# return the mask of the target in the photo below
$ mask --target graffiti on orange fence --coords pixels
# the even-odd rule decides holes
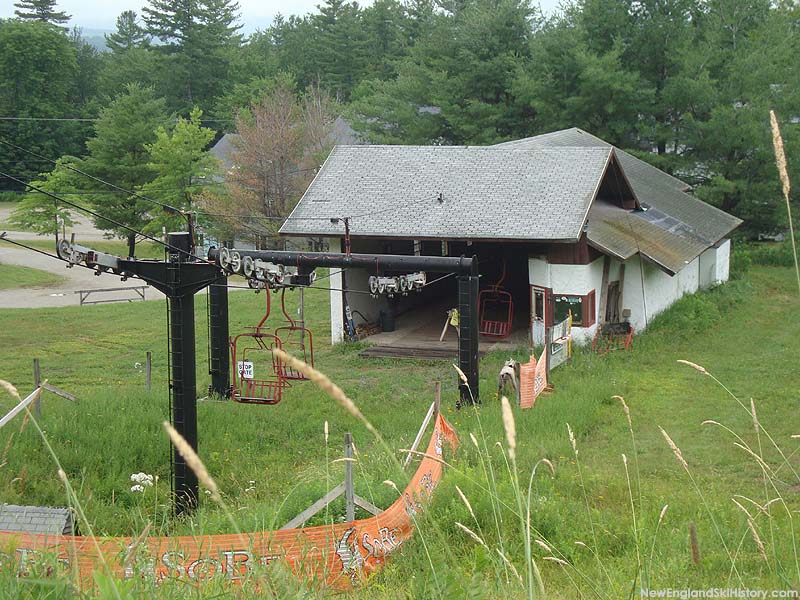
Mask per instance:
[[[296,574],[318,584],[341,590],[351,589],[376,569],[413,534],[415,516],[424,508],[441,478],[443,470],[442,455],[445,442],[455,449],[457,438],[454,428],[439,414],[428,447],[408,485],[393,504],[376,516],[347,523],[253,533],[198,536],[152,537],[142,540],[131,538],[97,538],[0,532],[0,570],[13,565],[20,577],[28,575],[39,569],[46,576],[75,572],[79,580],[91,585],[94,571],[108,565],[112,572],[122,578],[142,577],[156,583],[176,579],[199,583],[210,580],[243,581],[254,574],[256,566],[265,567],[276,561],[282,561]]]

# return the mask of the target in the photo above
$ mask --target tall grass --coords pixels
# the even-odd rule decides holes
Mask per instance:
[[[791,209],[790,196],[791,185],[787,167],[787,160],[785,154],[783,140],[778,122],[774,111],[770,110],[770,118],[776,164],[781,182],[782,186],[782,190],[786,205],[796,278],[797,278],[798,294],[800,294],[800,269],[794,231],[794,227]]]
[[[787,295],[795,275],[786,268],[757,268],[750,275],[759,294],[745,294],[731,303],[727,286],[699,297],[716,307],[720,317],[687,333],[670,328],[668,312],[662,327],[638,338],[635,350],[599,358],[583,351],[552,375],[557,389],[527,412],[494,400],[459,411],[452,409],[456,392],[444,394],[443,410],[463,439],[428,510],[416,519],[417,533],[359,593],[359,597],[629,598],[639,596],[636,588],[738,586],[787,590],[800,582],[793,520],[799,508],[797,442],[793,441],[796,394],[790,381],[800,334],[798,303]],[[385,447],[360,418],[304,383],[291,390],[282,404],[266,409],[220,403],[201,403],[201,454],[240,530],[272,529],[325,493],[343,465],[327,460],[327,444],[318,443],[320,424],[328,421],[330,436],[353,430],[359,444],[358,463],[378,506],[387,506],[398,493],[383,480],[404,481],[394,449],[407,447],[430,400],[423,391],[432,377],[448,380],[447,368],[415,363],[410,368],[385,361],[366,363],[347,347],[320,352],[318,362],[379,434]],[[149,325],[163,314],[145,304],[132,308],[106,307],[89,315],[100,323],[87,362],[106,363],[104,370],[91,370],[68,359],[79,345],[70,339],[91,326],[78,311],[35,313],[44,326],[57,315],[67,333],[43,360],[45,371],[64,378],[55,382],[82,396],[79,407],[46,399],[41,424],[91,523],[99,531],[139,535],[149,527],[152,534],[229,532],[233,526],[220,507],[204,501],[194,519],[179,522],[168,518],[168,496],[151,488],[139,496],[120,487],[132,471],[144,470],[168,478],[164,463],[168,448],[161,426],[167,399],[126,382],[140,350],[111,345],[112,341],[158,335]],[[27,431],[10,439],[5,430],[2,447],[8,446],[8,462],[0,471],[4,496],[20,503],[61,502],[56,470],[37,456],[41,442]],[[122,597],[292,597],[306,597],[317,593],[273,567],[256,575],[270,581],[267,590],[248,580],[242,590],[215,585],[191,592],[171,581],[156,589],[141,580],[99,581],[99,590],[115,584]],[[5,569],[0,575],[0,595],[24,596],[26,589],[45,598],[78,595],[69,580],[56,579],[50,588],[14,578]],[[5,366],[20,380],[29,377],[30,340],[21,336],[14,340],[25,360],[11,354]],[[482,389],[488,389],[506,354],[489,354],[482,360]],[[246,323],[249,295],[232,299],[232,317]],[[707,370],[673,369],[674,360],[690,353]],[[687,529],[694,522],[701,555],[694,564]],[[662,425],[688,467],[680,462],[655,425]],[[100,315],[116,315],[116,327],[105,330]],[[341,507],[333,505],[322,523],[339,518]],[[38,336],[39,324],[33,319],[24,326]],[[702,316],[693,310],[683,313],[689,323]],[[0,310],[0,325],[12,322]],[[319,311],[320,330],[328,316]],[[700,424],[711,419],[725,427]],[[740,399],[758,395],[753,404]]]

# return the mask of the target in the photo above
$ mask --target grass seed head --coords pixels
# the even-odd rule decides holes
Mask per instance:
[[[329,427],[327,419],[324,423],[324,439],[326,444],[328,443],[329,437]]]
[[[697,364],[680,358],[677,362],[691,367],[701,373],[705,375],[710,375],[710,373],[703,367]]]
[[[488,546],[477,534],[467,527],[459,522],[454,523],[463,531],[488,550]]]
[[[517,570],[514,566],[503,553],[499,548],[496,548],[497,553],[498,553],[506,565],[511,569],[512,573],[516,576],[520,583],[524,585],[523,580]]]
[[[470,431],[469,436],[472,442],[476,448],[480,449],[479,446],[478,442],[476,438],[472,432],[471,433]]]
[[[658,521],[659,525],[662,522],[667,512],[669,505],[665,504],[660,513]]]
[[[752,517],[752,516],[747,509],[734,498],[731,498],[732,502],[743,512],[747,515],[748,520],[753,518]]]
[[[782,185],[784,197],[788,199],[790,194],[790,181],[788,173],[786,156],[785,154],[783,140],[775,113],[771,109],[770,114],[770,119],[776,164]]]
[[[516,434],[515,423],[510,403],[507,397],[503,396],[501,399],[501,407],[503,424],[505,431],[508,448],[508,454],[512,461],[515,461],[516,439]]]
[[[687,471],[689,470],[688,464],[684,458],[680,449],[668,434],[661,426],[658,427],[662,434],[665,439],[672,450],[676,458]]]
[[[564,567],[569,566],[569,563],[559,558],[552,556],[546,556],[548,557],[543,557],[543,560],[553,562],[560,565]]]
[[[748,527],[755,542],[759,553],[764,561],[768,563],[769,562],[766,554],[764,545],[755,527],[751,518],[748,518],[747,521]]]
[[[169,422],[164,421],[163,425],[171,441],[180,454],[184,459],[189,467],[195,474],[200,482],[210,493],[212,500],[218,503],[222,502],[217,485],[213,478],[209,474],[204,464],[197,454],[187,441],[181,436]]]
[[[465,374],[457,365],[453,364],[453,368],[455,369],[458,374],[460,379],[463,383],[468,385],[468,380]]]
[[[0,379],[0,387],[4,388],[7,392],[18,400],[21,400],[21,398],[16,387],[8,381]]]
[[[539,464],[543,464],[548,467],[552,475],[556,474],[555,473],[555,469],[553,464],[550,460],[546,458],[541,458],[534,467],[534,474]]]
[[[349,413],[356,418],[362,421],[366,428],[377,437],[380,437],[377,431],[374,427],[364,416],[352,400],[346,396],[344,392],[324,374],[302,361],[286,353],[279,349],[272,349],[273,354],[282,362],[302,373],[330,396]]]
[[[570,442],[576,457],[578,456],[578,451],[575,437],[572,429],[569,423],[566,424],[567,428]]]
[[[400,491],[395,483],[391,480],[383,480],[383,484],[387,485],[393,489],[398,493],[399,496],[400,492]]]
[[[623,408],[630,430],[632,431],[632,422],[629,408],[623,397],[618,395],[615,395],[611,398],[619,400]]]
[[[761,467],[767,472],[772,473],[772,469],[761,457],[746,446],[738,442],[734,442],[734,445],[738,447],[743,450],[756,460]]]
[[[750,400],[751,414],[755,431],[757,435],[760,430],[759,422],[757,416],[754,400],[751,398]]]
[[[475,515],[470,503],[457,484],[455,487],[461,499],[468,509],[469,512],[473,519],[476,519]]]
[[[543,540],[537,539],[534,542],[542,548],[547,552],[551,554],[553,553],[552,549]]]

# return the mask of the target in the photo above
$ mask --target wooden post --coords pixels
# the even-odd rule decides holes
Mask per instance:
[[[39,388],[41,384],[40,377],[40,366],[38,358],[33,358],[33,365],[34,387]],[[34,403],[35,410],[35,414],[37,419],[41,416],[41,396],[40,394],[36,396]]]
[[[353,465],[352,460],[345,460],[345,491],[346,513],[346,521],[351,522],[355,520],[355,505],[354,494]],[[345,434],[345,459],[353,459],[352,435],[349,432]]]
[[[609,280],[610,262],[610,258],[607,254],[604,258],[599,305],[597,320],[598,325],[605,323],[605,318],[607,310]]]
[[[146,389],[148,392],[151,391],[151,384],[152,362],[152,352],[147,350],[146,355],[145,371],[146,381]]]
[[[434,423],[440,412],[441,396],[441,381],[434,381],[434,388],[435,395],[434,406],[433,417]]]

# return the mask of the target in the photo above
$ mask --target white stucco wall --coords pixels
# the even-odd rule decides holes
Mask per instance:
[[[342,288],[343,290],[343,279],[341,269],[337,268],[331,268],[332,275],[329,279],[330,285],[331,333],[331,343],[336,344],[342,342],[344,338],[343,297]],[[341,252],[341,244],[339,238],[329,238],[329,246],[331,252]]]
[[[341,289],[353,290],[346,297],[352,313],[358,311],[370,322],[378,322],[380,310],[388,310],[389,304],[388,300],[382,296],[374,300],[370,295],[360,292],[369,290],[368,281],[370,274],[366,269],[348,269],[344,275],[339,267],[332,267],[330,271],[334,274],[330,277],[331,335],[331,341],[333,345],[344,341],[344,294]],[[343,245],[339,238],[329,238],[331,252],[344,252]],[[364,321],[355,314],[353,322],[357,325]],[[373,251],[370,246],[366,250],[362,249],[358,251]],[[375,252],[378,247],[375,241]]]
[[[626,261],[621,310],[630,309],[630,321],[637,332],[643,330],[653,319],[685,294],[696,292],[703,284],[710,285],[727,281],[729,273],[730,240],[725,240],[716,248],[711,248],[688,264],[677,274],[671,277],[660,269],[636,256]],[[567,294],[584,295],[595,290],[595,313],[598,320],[602,281],[603,259],[598,259],[588,265],[566,265],[550,264],[542,258],[529,258],[529,284],[551,288],[554,294]],[[598,322],[589,328],[573,327],[573,337],[577,343],[588,343],[593,338]],[[609,270],[609,281],[619,281],[620,262],[612,258]]]
[[[356,310],[366,318],[368,322],[374,323],[379,322],[379,314],[381,310],[389,310],[389,302],[386,296],[380,296],[377,298],[372,298],[369,294],[361,293],[369,289],[368,281],[370,276],[374,274],[374,271],[371,273],[364,269],[349,268],[344,275],[345,286],[348,291],[346,298],[349,304],[351,310],[354,314],[354,324],[358,325],[365,321],[359,315],[355,315]]]
[[[700,257],[696,258],[678,273],[671,277],[656,266],[641,260],[638,255],[626,261],[626,267],[623,294],[622,310],[631,309],[630,321],[636,331],[641,331],[660,313],[684,295],[698,290],[700,278]]]
[[[699,284],[701,288],[705,288],[722,283],[728,280],[729,276],[731,241],[726,239],[721,241],[715,246],[708,249],[700,255],[700,275]]]
[[[600,289],[602,281],[603,261],[602,257],[587,265],[574,265],[550,264],[545,259],[533,257],[529,259],[529,284],[551,288],[554,294],[573,295],[585,295],[595,290],[595,314],[597,317],[599,309]],[[590,342],[594,335],[597,325],[597,320],[591,327],[573,327],[573,338],[578,344]]]

